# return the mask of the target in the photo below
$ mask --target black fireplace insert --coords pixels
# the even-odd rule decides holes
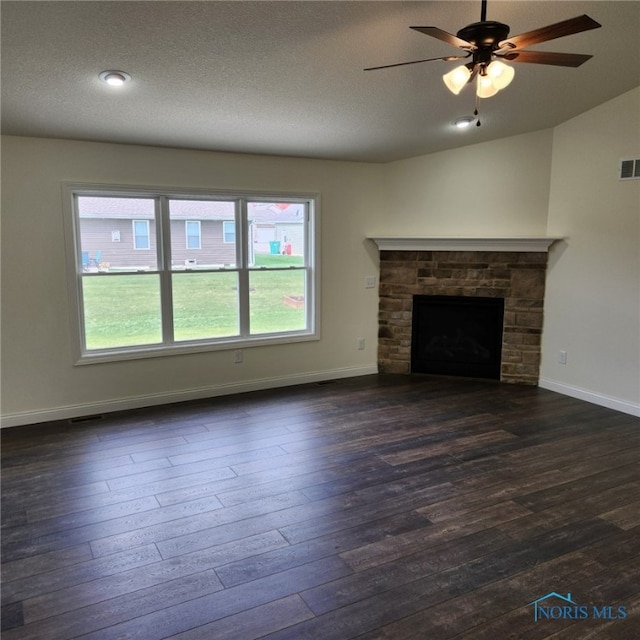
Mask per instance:
[[[415,295],[413,299],[411,365],[411,372],[495,379],[500,380],[504,310],[504,298]]]

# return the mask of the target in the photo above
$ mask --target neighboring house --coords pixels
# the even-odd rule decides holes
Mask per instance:
[[[79,201],[79,216],[83,265],[88,269],[102,268],[112,270],[155,269],[157,234],[153,201],[143,198],[122,198],[82,197]],[[200,201],[175,199],[169,201],[171,246],[171,260],[173,268],[218,267],[235,264],[235,201]],[[303,206],[293,203],[249,203],[248,211],[253,253],[283,253],[303,255],[304,250]],[[253,262],[253,254],[248,259]]]
[[[252,223],[252,233],[254,253],[273,253],[273,247],[272,242],[276,242],[279,252],[295,255],[304,255],[304,231],[303,220],[304,210],[303,206],[292,203],[250,203],[248,212],[249,218]]]

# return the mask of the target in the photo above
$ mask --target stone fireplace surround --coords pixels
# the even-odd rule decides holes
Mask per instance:
[[[372,238],[380,248],[378,368],[382,372],[409,374],[411,369],[412,308],[414,295],[440,295],[505,298],[505,306],[500,378],[502,382],[538,385],[545,281],[548,249],[557,238],[541,237],[525,238]]]

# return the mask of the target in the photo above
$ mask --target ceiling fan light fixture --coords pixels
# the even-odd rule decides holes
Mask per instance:
[[[454,94],[458,95],[462,89],[467,83],[469,80],[471,73],[466,65],[462,65],[443,75],[443,80],[448,89]]]
[[[513,68],[497,60],[493,60],[487,67],[487,74],[491,79],[495,87],[499,90],[503,89],[509,85],[514,78],[515,72]]]
[[[476,93],[479,98],[488,98],[493,96],[497,94],[499,89],[494,83],[492,78],[488,75],[484,75],[478,74]]]

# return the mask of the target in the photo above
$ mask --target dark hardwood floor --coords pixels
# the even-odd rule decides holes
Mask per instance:
[[[368,376],[359,378],[122,413],[74,423],[67,422],[2,430],[3,640],[66,640],[166,639],[373,640],[640,639],[640,419],[536,388],[470,380],[416,376]],[[556,593],[540,603],[540,620],[534,621],[535,600]]]

